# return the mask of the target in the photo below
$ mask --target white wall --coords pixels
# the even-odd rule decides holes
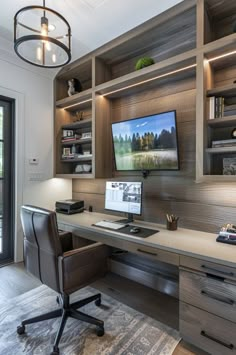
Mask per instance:
[[[23,253],[23,241],[19,215],[20,206],[27,203],[53,209],[57,199],[71,198],[72,191],[71,180],[53,179],[53,122],[53,75],[42,69],[34,71],[30,65],[25,64],[16,58],[14,54],[7,51],[1,45],[0,50],[0,95],[11,97],[16,100],[16,166],[15,170],[16,182],[16,221],[17,219],[16,232],[17,236],[15,244],[15,261],[22,261]],[[42,181],[32,181],[32,173],[40,173]],[[29,164],[29,158],[39,158],[39,164],[35,166]]]

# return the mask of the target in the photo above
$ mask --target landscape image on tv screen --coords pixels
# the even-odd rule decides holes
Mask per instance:
[[[112,124],[112,131],[116,168],[118,171],[133,170],[175,170],[179,169],[176,123],[175,111],[167,112],[143,117],[120,122]]]

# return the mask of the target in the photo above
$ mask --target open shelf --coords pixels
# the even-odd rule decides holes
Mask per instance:
[[[207,96],[222,96],[227,97],[236,96],[236,83],[234,84],[232,84],[218,87],[208,90],[207,91]]]
[[[61,126],[62,129],[66,129],[70,130],[82,128],[86,127],[90,127],[92,123],[92,119],[90,118],[91,119],[86,119],[67,124]]]
[[[65,142],[62,141],[61,144],[63,146],[67,146],[75,144],[78,145],[91,143],[92,141],[92,139],[77,139],[73,140]]]
[[[218,39],[226,37],[232,33],[235,21],[236,5],[235,1],[227,0],[205,0],[205,43],[211,42]]]
[[[74,178],[79,179],[77,178],[88,179],[86,178],[90,179],[95,177],[94,176],[92,173],[75,173],[73,174],[56,174],[55,176],[58,178],[65,178],[72,179]]]
[[[189,0],[184,2],[179,6],[174,7],[166,11],[162,14],[137,27],[104,46],[96,51],[95,62],[96,71],[95,82],[96,86],[111,80],[122,77],[135,71],[135,65],[140,58],[146,57],[150,57],[157,63],[164,61],[177,55],[180,55],[196,48],[196,6],[195,1]]]
[[[203,47],[203,51],[207,58],[209,59],[217,57],[235,50],[235,47],[236,33],[233,33],[223,38],[221,38],[207,44]]]
[[[155,85],[157,80],[165,79],[169,81],[174,81],[179,79],[183,79],[188,76],[195,75],[196,67],[196,50],[193,50],[174,57],[152,65],[150,66],[115,79],[102,84],[95,87],[96,93],[106,96],[107,95],[113,95],[117,93],[125,91],[125,92],[134,93],[141,86],[146,88],[144,89],[150,88]]]
[[[232,116],[230,116],[219,118],[211,119],[207,120],[207,123],[209,127],[217,128],[232,127],[234,125],[236,125],[236,115]]]
[[[206,148],[206,153],[213,154],[217,154],[232,153],[236,153],[236,146],[232,147],[226,147],[210,148]]]
[[[61,162],[66,163],[71,163],[85,161],[90,161],[92,160],[92,156],[83,156],[85,157],[81,157],[72,159],[73,158],[69,159],[61,159]]]
[[[60,100],[56,101],[56,107],[70,110],[74,110],[78,107],[83,108],[81,107],[85,107],[91,105],[92,97],[92,89],[89,89],[76,94],[69,97],[64,98]]]

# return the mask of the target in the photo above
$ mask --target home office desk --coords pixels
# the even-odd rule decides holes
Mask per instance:
[[[126,235],[118,231],[102,229],[92,225],[104,219],[117,221],[117,216],[96,213],[84,212],[76,215],[57,215],[59,228],[69,231],[78,236],[95,241],[99,241],[112,247],[117,248],[158,261],[177,266],[179,270],[179,299],[180,311],[179,316],[180,320],[179,324],[181,336],[187,341],[215,355],[221,355],[236,354],[236,343],[235,339],[236,329],[236,247],[215,242],[216,235],[212,234],[179,228],[177,231],[169,231],[162,225],[135,220],[134,225],[159,230],[159,232],[146,238],[141,238],[136,235]]]

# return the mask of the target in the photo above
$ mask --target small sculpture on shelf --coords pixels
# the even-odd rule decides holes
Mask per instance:
[[[72,114],[73,116],[73,122],[82,121],[83,119],[84,112],[82,111],[76,111]]]
[[[71,78],[73,79],[68,80],[68,96],[71,96],[78,93],[82,91],[82,86],[79,80],[75,78]]]
[[[144,57],[142,58],[141,58],[136,62],[135,69],[138,70],[142,69],[143,68],[151,65],[155,63],[154,59],[150,57]]]

